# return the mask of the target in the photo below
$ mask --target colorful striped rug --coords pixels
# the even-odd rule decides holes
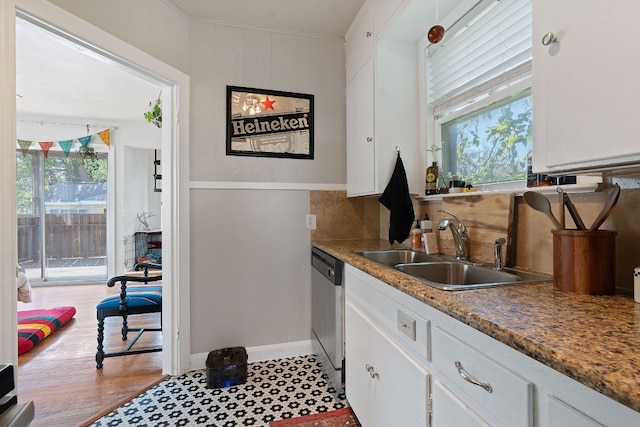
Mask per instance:
[[[340,409],[316,414],[274,421],[269,424],[270,427],[346,427],[344,426],[360,427],[359,423],[352,411],[350,407]]]
[[[74,306],[61,306],[48,309],[41,309],[18,311],[18,354],[21,355],[27,352],[53,332],[61,327],[74,317],[76,310]]]

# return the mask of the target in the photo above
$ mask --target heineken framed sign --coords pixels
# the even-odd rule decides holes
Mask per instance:
[[[226,155],[276,157],[285,158],[314,159],[314,95],[232,86],[227,86],[227,112]]]

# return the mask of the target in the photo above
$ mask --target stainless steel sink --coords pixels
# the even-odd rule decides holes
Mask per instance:
[[[444,290],[460,290],[520,284],[529,284],[547,282],[552,280],[551,276],[509,268],[503,268],[497,271],[491,267],[458,260],[442,255],[429,255],[422,252],[405,249],[390,249],[388,250],[377,250],[359,251],[355,253],[370,260],[396,269],[430,286]]]
[[[355,253],[375,262],[393,267],[398,264],[416,263],[423,262],[441,262],[442,258],[437,256],[425,254],[424,252],[415,251],[408,249],[392,249],[388,250],[379,250],[357,251]]]
[[[456,290],[473,289],[506,285],[541,283],[552,280],[553,277],[509,268],[498,270],[486,267],[453,261],[447,262],[400,264],[394,266],[394,268],[407,274],[422,282],[434,287],[445,290]]]

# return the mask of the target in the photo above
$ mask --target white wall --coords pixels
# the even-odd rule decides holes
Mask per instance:
[[[73,139],[87,135],[87,123],[91,123],[89,133],[94,134],[114,126],[114,123],[95,123],[86,119],[78,118],[78,120],[62,120],[58,117],[45,117],[43,116],[35,118],[36,117],[17,117],[16,130],[17,139],[22,139],[34,141],[58,141],[68,139]],[[90,145],[98,151],[105,151],[109,148],[102,143],[94,139]],[[60,147],[56,144],[50,149],[60,151]],[[76,149],[78,144],[76,143],[72,150]],[[37,147],[37,144],[33,144],[31,148]]]
[[[187,43],[188,35],[188,22],[171,7],[161,0],[81,0],[48,0],[52,3],[89,22],[93,25],[146,52],[181,71],[187,73],[188,55]]]
[[[0,1],[0,58],[0,115],[3,119],[3,124],[0,128],[0,186],[4,209],[0,209],[0,241],[5,243],[0,248],[0,307],[0,363],[17,365],[18,360],[17,351],[17,330],[14,326],[17,322],[17,307],[15,281],[15,266],[17,262],[17,248],[15,244],[6,244],[16,241],[17,222],[16,217],[16,202],[15,179],[16,175],[14,142],[16,138],[15,119],[15,30],[14,19],[15,9],[13,0]]]
[[[160,228],[160,193],[153,193],[153,150],[161,147],[161,138],[160,129],[141,121],[142,123],[119,127],[114,134],[114,149],[116,157],[115,172],[115,204],[114,208],[115,220],[115,244],[114,274],[120,274],[124,272],[124,249],[123,238],[143,229],[143,225],[138,221],[136,215],[145,211],[154,213],[155,217],[151,218],[150,223],[154,228]]]
[[[192,87],[192,148],[190,162],[192,181],[293,182],[298,183],[346,183],[345,60],[344,42],[202,23],[191,23],[189,39],[190,59],[189,71]],[[239,86],[313,94],[315,105],[315,160],[268,159],[257,157],[227,156],[225,143],[226,121],[226,85]]]
[[[310,240],[304,219],[309,210],[309,191],[282,190],[229,190],[215,189],[218,182],[273,183],[344,184],[346,180],[345,55],[343,42],[211,24],[191,23],[190,28],[190,74],[192,86],[191,181],[210,184],[212,188],[193,188],[191,196],[191,292],[191,354],[197,354],[228,346],[243,346],[253,348],[270,345],[285,348],[292,343],[310,339]],[[243,86],[313,94],[315,103],[315,160],[304,160],[227,156],[225,151],[226,109],[226,85]]]
[[[191,185],[191,354],[201,353],[232,344],[248,347],[279,345],[310,338],[310,243],[308,231],[304,229],[304,215],[308,210],[308,191],[219,190],[220,183],[287,183],[304,186],[342,184],[346,183],[344,42],[340,41],[184,21],[162,2],[150,0],[84,1],[54,0],[57,5],[189,74],[191,79],[190,156],[190,181],[206,185]],[[315,94],[315,160],[274,159],[225,156],[226,84]],[[156,31],[157,39],[153,39],[151,29]]]
[[[255,347],[303,341],[310,339],[310,260],[309,231],[305,229],[304,215],[309,212],[309,191],[220,190],[194,190],[191,195],[195,208],[191,210],[192,245],[191,336],[192,354],[208,352],[214,349],[235,346]]]
[[[116,202],[118,221],[122,226],[117,236],[129,235],[144,228],[135,215],[144,211],[151,212],[155,215],[149,222],[152,227],[160,228],[160,194],[153,191],[154,153],[156,148],[160,154],[161,142],[161,130],[144,122],[139,125],[123,127],[117,131],[116,162]]]

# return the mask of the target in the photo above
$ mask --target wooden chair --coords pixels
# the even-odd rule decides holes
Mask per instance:
[[[111,278],[107,284],[110,288],[120,283],[120,293],[104,298],[97,306],[98,333],[97,338],[98,343],[96,357],[97,369],[103,368],[103,358],[162,351],[162,346],[138,349],[131,349],[136,342],[145,331],[162,331],[162,326],[161,322],[159,328],[129,328],[128,323],[128,316],[132,315],[162,312],[162,285],[149,285],[150,282],[157,282],[162,280],[162,273],[152,270],[161,270],[161,265],[153,263],[139,263],[134,267],[134,271],[142,271],[141,275],[133,273]],[[127,340],[128,331],[137,331],[136,335],[123,351],[106,353],[103,346],[104,336],[104,322],[106,318],[115,316],[123,318],[121,332],[123,341]],[[137,286],[127,287],[129,282],[141,283]]]

